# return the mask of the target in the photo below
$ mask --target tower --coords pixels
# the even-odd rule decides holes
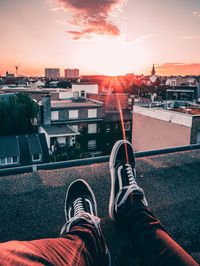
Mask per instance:
[[[156,74],[154,64],[153,65],[151,73],[152,76]]]
[[[17,65],[15,66],[16,72],[16,77],[18,77],[18,71],[19,65]]]

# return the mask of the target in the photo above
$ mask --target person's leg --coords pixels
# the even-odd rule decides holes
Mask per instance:
[[[148,204],[143,190],[136,183],[135,159],[132,145],[127,141],[123,140],[116,142],[112,150],[109,163],[111,175],[111,189],[109,207],[109,214],[112,220],[113,220],[128,230],[130,236],[133,243],[137,248],[138,254],[145,265],[164,265],[168,266],[175,265],[198,265],[188,253],[184,250],[168,235],[158,219],[155,217],[147,207]]]
[[[99,224],[100,220],[97,214],[97,209],[95,197],[89,185],[84,180],[77,180],[68,187],[65,202],[65,213],[66,223],[62,228],[60,237],[53,239],[45,239],[29,241],[12,241],[0,244],[0,264],[3,265],[71,265],[110,265],[110,256],[103,237]]]

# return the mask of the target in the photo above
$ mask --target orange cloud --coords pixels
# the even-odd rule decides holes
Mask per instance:
[[[71,24],[80,27],[80,30],[71,30],[66,32],[74,35],[73,40],[77,40],[81,38],[90,38],[93,33],[100,35],[104,35],[104,34],[116,36],[120,35],[120,30],[113,22],[109,20],[111,12],[112,12],[113,8],[117,8],[117,7],[121,6],[124,0],[55,0],[64,6],[62,7],[72,12],[73,16],[71,21],[68,22]]]
[[[184,63],[176,62],[174,63],[167,63],[157,66],[156,67],[156,73],[162,75],[200,75],[200,63]]]

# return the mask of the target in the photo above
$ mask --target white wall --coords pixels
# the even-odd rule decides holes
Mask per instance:
[[[98,94],[98,84],[83,84],[79,83],[81,84],[72,84],[72,92],[78,91],[79,92],[79,96],[80,96],[80,92],[83,91],[87,92],[85,93]]]
[[[155,108],[146,108],[134,105],[133,108],[133,113],[135,113],[158,119],[176,124],[191,128],[192,126],[192,116],[188,114],[181,113],[173,111]]]
[[[66,92],[59,92],[59,99],[66,99],[73,98],[73,94],[72,90],[70,90]]]

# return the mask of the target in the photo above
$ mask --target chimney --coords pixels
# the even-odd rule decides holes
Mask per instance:
[[[49,95],[45,95],[47,96],[43,96],[42,100],[43,110],[43,124],[46,125],[51,125],[51,96]]]

